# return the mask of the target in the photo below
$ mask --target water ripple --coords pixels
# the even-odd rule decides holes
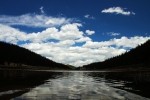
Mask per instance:
[[[59,77],[55,79],[50,79],[46,81],[46,83],[32,89],[27,93],[24,94],[19,97],[12,99],[13,100],[53,100],[150,100],[148,99],[132,93],[119,89],[113,88],[112,85],[118,85],[123,86],[124,84],[125,83],[121,81],[119,82],[115,81],[111,83],[104,79],[106,78],[95,77],[89,76],[88,73],[80,72],[64,72],[62,77]]]

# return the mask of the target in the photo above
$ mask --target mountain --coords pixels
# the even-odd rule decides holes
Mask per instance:
[[[146,68],[150,68],[150,40],[147,41],[147,42],[143,44],[138,46],[135,48],[130,50],[130,51],[118,56],[108,59],[102,62],[98,62],[83,66],[81,69],[90,70],[95,70],[110,69],[127,69],[125,70],[130,69]]]
[[[32,68],[37,69],[41,68],[46,69],[44,68],[49,69],[72,69],[67,66],[59,63],[57,63],[46,58],[27,49],[20,47],[16,45],[11,44],[3,42],[0,42],[0,67],[2,68],[7,67],[11,68],[9,67],[16,68]]]

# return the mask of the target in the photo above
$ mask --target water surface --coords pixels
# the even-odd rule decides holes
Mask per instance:
[[[125,86],[127,83],[131,83],[128,81],[116,80],[105,78],[105,76],[106,74],[102,72],[81,72],[73,71],[71,72],[51,72],[49,73],[53,73],[54,76],[48,79],[41,84],[37,86],[31,88],[27,91],[21,95],[11,99],[14,100],[150,100],[150,99],[144,97],[127,91],[116,87],[124,87],[129,88]],[[18,90],[13,90],[14,92]]]

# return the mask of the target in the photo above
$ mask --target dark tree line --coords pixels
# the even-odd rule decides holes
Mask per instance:
[[[83,68],[89,70],[94,69],[92,70],[96,69],[94,70],[100,69],[104,69],[116,67],[120,67],[134,65],[144,65],[141,67],[149,67],[150,65],[150,40],[147,41],[147,42],[143,44],[138,46],[135,48],[130,50],[130,51],[118,56],[110,58],[102,62],[93,63],[85,66],[83,66]]]
[[[10,63],[25,64],[25,65],[38,66],[49,67],[51,69],[69,69],[69,67],[65,65],[58,63],[57,63],[46,58],[27,49],[20,47],[16,45],[11,44],[3,42],[0,42],[0,65],[2,65],[6,62]]]

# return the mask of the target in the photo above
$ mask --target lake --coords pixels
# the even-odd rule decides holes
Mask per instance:
[[[19,71],[13,70],[15,71],[9,70],[10,71],[2,70],[0,72],[0,99],[5,100],[58,100],[150,100],[149,98],[149,94],[147,90],[149,89],[149,84],[145,83],[141,83],[140,81],[135,78],[136,74],[132,72],[125,75],[125,73],[120,73],[116,72],[112,73],[104,72],[80,71],[57,71],[53,72],[49,71],[25,71],[17,70]],[[129,76],[125,78],[124,76]],[[119,76],[123,76],[122,78]],[[138,78],[139,80],[139,75]],[[134,82],[133,80],[134,77]]]

